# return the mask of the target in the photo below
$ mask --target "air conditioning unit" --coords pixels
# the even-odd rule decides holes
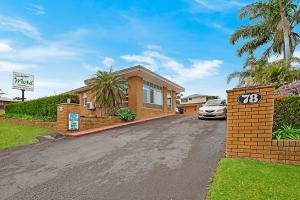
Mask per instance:
[[[90,110],[95,110],[96,109],[95,104],[91,102],[87,102],[87,109]]]

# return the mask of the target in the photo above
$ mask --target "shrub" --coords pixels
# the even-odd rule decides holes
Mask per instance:
[[[293,128],[291,125],[285,125],[283,126],[279,129],[277,131],[273,132],[272,137],[274,139],[286,139],[299,140],[300,138],[300,129]]]
[[[128,108],[119,108],[116,112],[116,116],[117,116],[121,119],[125,121],[132,121],[134,120],[136,116],[136,112],[135,112],[132,110]]]
[[[278,99],[275,99],[275,105],[273,130],[274,132],[278,130],[285,125],[293,125],[291,126],[297,129],[300,129],[300,96],[289,96],[287,97],[282,98]]]
[[[71,99],[71,103],[79,103],[79,99],[77,95],[64,94],[60,94],[62,95],[51,96],[23,102],[14,103],[7,105],[5,111],[5,116],[7,117],[24,118],[40,119],[48,121],[54,121],[56,120],[57,110],[57,105],[61,103],[66,103],[67,99]]]

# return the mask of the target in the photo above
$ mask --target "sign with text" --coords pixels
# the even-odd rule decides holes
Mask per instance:
[[[27,91],[34,91],[34,76],[32,75],[16,72],[13,72],[13,78],[12,85],[12,89],[17,89]]]
[[[68,129],[72,131],[80,129],[79,128],[79,113],[69,113],[68,119],[69,123]]]
[[[262,95],[259,93],[246,93],[248,94],[243,94],[238,96],[238,102],[242,104],[255,104],[259,102],[262,98]]]

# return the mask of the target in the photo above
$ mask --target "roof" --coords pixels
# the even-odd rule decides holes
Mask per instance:
[[[4,97],[0,97],[0,101],[5,102],[16,102],[18,101],[8,98]]]
[[[182,99],[189,98],[202,97],[208,97],[209,95],[193,94],[188,96],[182,98]]]
[[[84,86],[79,88],[66,92],[67,93],[76,93],[83,92],[89,90],[89,87],[88,86]]]
[[[141,74],[141,73],[149,77],[153,77],[161,82],[162,82],[167,85],[172,86],[172,88],[177,88],[175,89],[179,92],[184,92],[185,90],[185,88],[179,85],[160,75],[140,65],[139,65],[128,68],[126,68],[115,72],[118,74],[118,75],[128,77],[131,75],[136,74]],[[88,82],[92,79],[88,79],[83,82],[86,84],[86,86],[67,92],[69,93],[73,93],[85,91],[89,89],[88,86]]]

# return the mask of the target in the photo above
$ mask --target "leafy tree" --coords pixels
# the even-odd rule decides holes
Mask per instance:
[[[246,53],[250,54],[254,51],[263,46],[268,46],[264,49],[261,59],[267,59],[272,54],[278,55],[283,54],[286,61],[291,59],[296,46],[300,40],[300,36],[295,32],[292,31],[300,21],[300,12],[293,0],[269,0],[266,2],[261,1],[250,4],[242,8],[240,15],[241,20],[242,19],[246,18],[254,24],[242,26],[230,37],[230,43],[234,45],[241,39],[246,42],[236,51],[239,57]]]
[[[264,85],[272,84],[277,88],[282,85],[293,82],[295,80],[300,80],[300,69],[293,67],[291,63],[284,60],[281,60],[276,62],[268,63],[266,61],[262,61],[258,62],[249,69],[249,67],[245,67],[241,72],[234,72],[228,75],[227,80],[228,84],[234,78],[239,78],[238,86]]]
[[[97,71],[97,72],[94,76],[89,82],[89,86],[90,86],[96,99],[96,103],[102,106],[104,106],[110,108],[115,108],[121,104],[126,97],[126,80],[118,75],[110,69],[110,71]]]

